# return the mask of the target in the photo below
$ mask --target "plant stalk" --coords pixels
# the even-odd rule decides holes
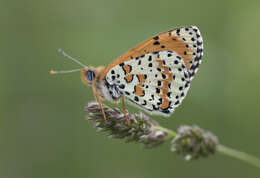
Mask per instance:
[[[217,146],[217,151],[222,154],[245,162],[256,167],[260,168],[260,159],[256,158],[256,157],[244,152],[240,151],[237,150],[220,144],[218,145]]]

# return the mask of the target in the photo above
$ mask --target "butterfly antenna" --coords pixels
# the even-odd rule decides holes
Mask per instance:
[[[74,62],[84,67],[86,67],[86,65],[85,65],[76,59],[70,56],[61,49],[58,49],[58,52],[62,55],[68,58]]]
[[[55,74],[60,74],[71,73],[76,72],[82,70],[81,67],[80,69],[66,70],[58,70],[60,71],[54,70],[50,70],[50,74],[54,75]]]

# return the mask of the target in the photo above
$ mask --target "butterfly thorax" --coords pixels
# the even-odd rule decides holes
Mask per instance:
[[[96,86],[99,97],[100,95],[103,99],[113,102],[117,102],[122,94],[118,88],[119,87],[115,84],[112,84],[108,83],[106,79],[105,79],[101,81],[96,81]]]

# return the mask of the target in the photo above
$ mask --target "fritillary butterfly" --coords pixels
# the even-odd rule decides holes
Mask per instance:
[[[202,37],[198,28],[194,26],[188,27],[180,27],[159,34],[143,42],[127,52],[115,60],[109,65],[105,67],[84,67],[81,71],[81,78],[84,83],[92,86],[93,92],[96,99],[100,102],[100,98],[115,102],[124,97],[129,101],[149,113],[166,116],[171,114],[182,102],[190,87],[190,83],[198,69],[203,55],[203,42]],[[52,73],[64,73],[64,71],[52,71]]]

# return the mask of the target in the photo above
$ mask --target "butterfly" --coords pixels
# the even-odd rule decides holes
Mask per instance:
[[[187,27],[181,27],[172,29],[154,36],[134,47],[105,67],[101,66],[97,67],[89,67],[81,63],[75,59],[69,56],[64,51],[60,50],[61,53],[81,65],[84,68],[70,71],[51,71],[51,74],[72,72],[81,70],[81,78],[84,84],[92,86],[93,95],[100,104],[101,109],[102,107],[101,100],[105,99],[112,102],[119,102],[121,97],[125,111],[124,98],[131,103],[150,114],[168,116],[172,114],[177,107],[181,104],[187,93],[190,87],[190,83],[192,80],[200,65],[203,54],[203,40],[199,30],[196,26],[191,26]],[[102,110],[105,120],[106,118],[103,108]]]

